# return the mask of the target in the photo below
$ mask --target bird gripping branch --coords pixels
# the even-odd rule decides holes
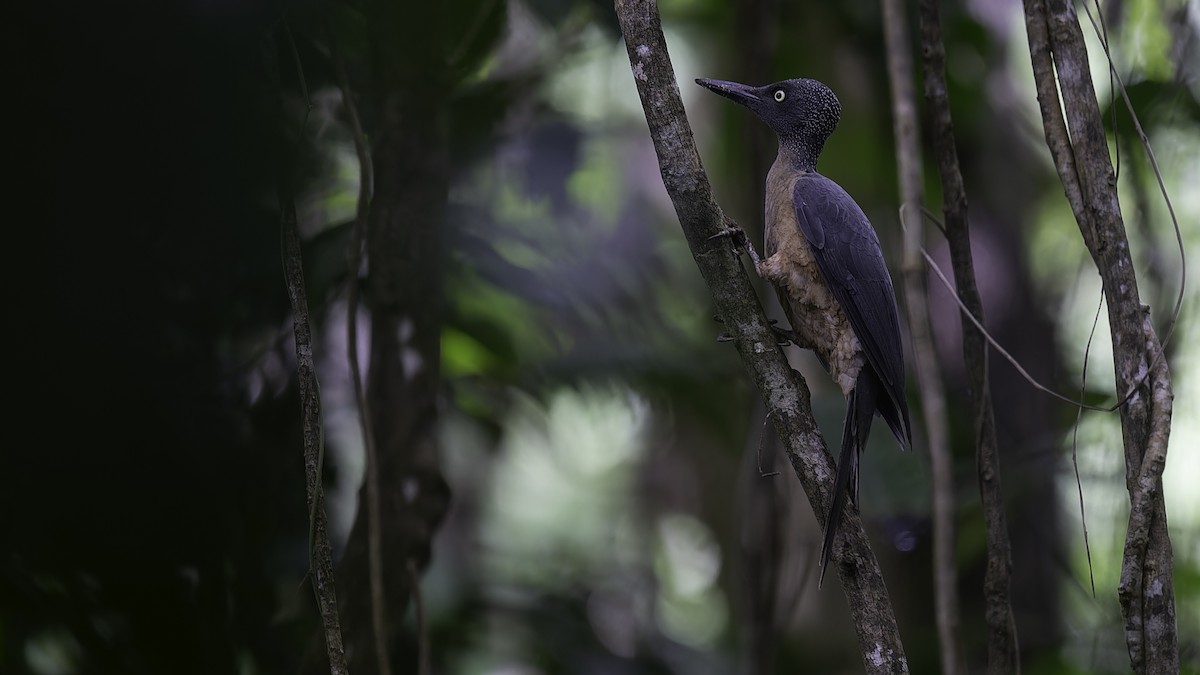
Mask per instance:
[[[760,276],[775,285],[797,345],[814,351],[848,399],[835,487],[826,517],[820,565],[822,582],[848,494],[858,504],[858,465],[876,414],[883,417],[903,449],[911,448],[911,425],[904,390],[904,361],[895,295],[876,232],[857,203],[838,184],[816,172],[815,165],[825,144],[840,120],[841,106],[830,88],[813,79],[792,79],[761,87],[700,78],[695,82],[750,109],[779,136],[779,153],[766,178],[765,229],[765,261],[747,243],[746,248]],[[741,231],[733,227],[718,234],[734,234]]]

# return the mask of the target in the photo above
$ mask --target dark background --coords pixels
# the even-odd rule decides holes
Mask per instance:
[[[5,256],[10,392],[0,480],[0,670],[7,673],[295,672],[318,624],[306,578],[308,531],[290,314],[283,280],[276,185],[283,172],[295,181],[325,409],[329,510],[339,550],[352,520],[362,462],[345,355],[345,252],[357,189],[357,163],[329,56],[327,23],[346,50],[354,87],[378,97],[368,71],[370,4],[150,2],[15,7],[5,11],[8,195]],[[424,588],[436,672],[734,672],[748,651],[741,640],[755,610],[744,602],[743,582],[767,567],[781,572],[773,621],[780,626],[780,672],[855,672],[859,658],[838,584],[814,588],[819,528],[790,475],[758,479],[777,454],[731,348],[713,339],[720,332],[663,192],[610,7],[594,1],[464,3],[444,30],[395,29],[412,52],[458,53],[466,65],[445,78],[451,185],[444,231],[441,424],[442,465],[454,502],[436,537]],[[1041,142],[1019,14],[1007,3],[983,1],[943,8],[956,130],[968,185],[980,283],[992,331],[1033,374],[1060,391],[1075,389],[1099,289]],[[842,98],[843,120],[820,165],[861,203],[876,225],[894,273],[899,269],[895,174],[879,8],[874,4],[677,1],[662,3],[676,69],[718,199],[752,234],[761,227],[760,186],[773,142],[745,112],[688,84],[698,75],[759,83],[800,75],[826,80]],[[1126,510],[1117,419],[1086,414],[1078,438],[1098,596],[1091,597],[1069,457],[1074,411],[1039,395],[997,357],[992,370],[1014,555],[1014,601],[1027,673],[1127,671],[1115,593]],[[1187,187],[1200,155],[1194,8],[1143,1],[1103,5],[1118,64],[1157,152],[1189,243],[1200,207]],[[936,669],[925,456],[899,453],[879,431],[863,468],[864,515],[885,570],[914,673]],[[1173,347],[1176,419],[1166,481],[1184,662],[1196,664],[1200,620],[1200,503],[1186,487],[1197,469],[1193,295],[1190,290]],[[930,289],[954,432],[964,641],[973,664],[983,659],[983,537],[966,414],[956,312],[934,280]],[[1169,222],[1125,117],[1117,118],[1123,200],[1146,297],[1159,317],[1171,308],[1180,270]],[[836,438],[844,402],[809,356],[797,354],[827,438]],[[1098,401],[1112,388],[1103,324],[1092,349],[1088,389]],[[752,564],[740,552],[770,531],[788,543],[773,559]],[[392,19],[429,20],[428,9],[407,0],[393,7]],[[944,261],[936,231],[928,246]]]

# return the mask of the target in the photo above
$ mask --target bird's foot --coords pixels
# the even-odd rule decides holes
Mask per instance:
[[[733,242],[735,249],[740,248],[745,248],[748,244],[747,236],[743,229],[735,222],[729,220],[727,225],[708,238],[710,240],[725,237],[730,238]]]
[[[745,252],[751,259],[757,272],[762,276],[761,269],[763,265],[763,260],[750,242],[745,232],[737,223],[730,220],[726,226],[713,235],[709,237],[709,240],[715,239],[719,237],[727,237],[731,239],[735,252],[740,250]]]
[[[779,346],[785,346],[792,344],[803,347],[798,335],[793,330],[783,328],[777,325],[777,320],[771,320],[771,327],[776,336]]]

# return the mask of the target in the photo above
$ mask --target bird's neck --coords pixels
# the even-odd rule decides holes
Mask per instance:
[[[779,153],[777,161],[784,163],[796,170],[807,172],[815,171],[815,167],[824,145],[824,140],[802,135],[789,135],[779,136]]]

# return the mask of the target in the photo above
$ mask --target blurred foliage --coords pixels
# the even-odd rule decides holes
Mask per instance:
[[[389,3],[390,22],[370,23],[370,3],[124,3],[21,10],[2,30],[19,63],[14,169],[36,189],[18,201],[35,213],[14,219],[10,288],[15,401],[0,488],[5,554],[0,563],[0,671],[7,673],[293,673],[317,623],[305,581],[307,531],[290,326],[282,278],[274,187],[280,170],[295,176],[326,410],[331,521],[345,539],[363,466],[345,356],[345,255],[358,181],[357,161],[329,56],[331,34],[347,56],[361,113],[381,85],[371,76],[375,35],[417,42],[384,47],[426,55],[407,65],[447,89],[453,177],[446,231],[447,322],[442,334],[446,411],[442,424],[445,471],[455,496],[423,585],[437,673],[728,673],[738,668],[747,611],[741,601],[742,493],[762,486],[738,477],[770,447],[733,350],[713,339],[721,331],[665,196],[609,5],[600,0],[480,0],[467,3]],[[951,90],[989,320],[999,338],[1040,376],[1066,393],[1076,386],[1100,291],[1042,143],[1020,18],[1012,4],[983,0],[944,10]],[[1098,594],[1090,596],[1070,462],[1074,411],[1039,397],[995,359],[1006,473],[1016,530],[1017,606],[1028,673],[1125,672],[1127,665],[1115,592],[1127,507],[1116,417],[1087,413],[1078,433],[1078,449]],[[846,111],[820,166],[864,205],[896,270],[896,190],[879,9],[873,2],[779,6],[770,72],[744,72],[740,13],[759,4],[673,0],[661,3],[674,63],[717,195],[739,222],[757,223],[745,140],[761,133],[748,118],[688,84],[696,76],[771,80],[805,74],[831,83]],[[1115,58],[1157,156],[1189,246],[1200,236],[1200,147],[1195,4],[1138,0],[1104,5]],[[878,433],[863,473],[864,512],[892,590],[914,673],[935,670],[925,463],[919,453],[900,454]],[[1200,327],[1190,286],[1175,339],[1176,415],[1166,481],[1184,662],[1197,663],[1200,631],[1200,501],[1189,482],[1200,470]],[[806,514],[784,536],[793,553],[772,563],[803,581],[780,591],[780,672],[856,671],[859,655],[836,583],[819,592],[811,585],[819,528],[795,489],[789,506]],[[952,396],[965,637],[973,664],[983,657],[979,590],[984,552],[957,343],[957,312],[931,280],[936,333]],[[1161,326],[1179,285],[1173,233],[1122,104],[1116,103],[1114,147],[1122,152],[1121,194],[1145,296]],[[827,438],[836,438],[844,403],[811,358],[795,353]],[[1110,353],[1103,319],[1091,347],[1087,396],[1111,399]],[[1112,105],[1100,49],[1092,49],[1102,109]],[[928,193],[936,206],[935,171],[928,167]]]

